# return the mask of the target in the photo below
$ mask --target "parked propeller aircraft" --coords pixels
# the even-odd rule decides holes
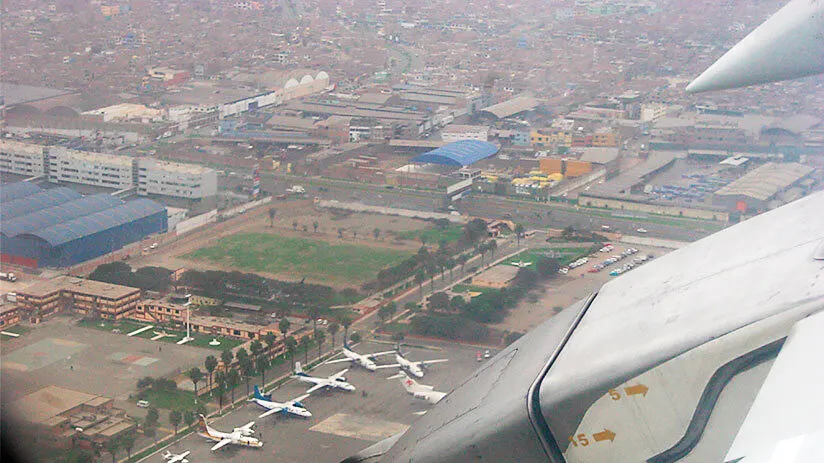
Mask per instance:
[[[362,355],[351,350],[345,341],[342,353],[344,354],[345,358],[330,360],[324,363],[331,364],[349,362],[360,366],[370,371],[375,371],[378,369],[393,367],[383,365],[379,366],[375,364],[374,359],[379,356],[395,353],[395,350]]]
[[[190,451],[186,451],[180,454],[174,454],[168,451],[162,455],[166,463],[187,463],[190,461],[184,457],[188,456],[190,453]]]
[[[307,395],[315,391],[323,388],[342,389],[348,391],[355,391],[356,387],[345,380],[347,379],[343,376],[349,369],[345,369],[337,373],[326,378],[314,377],[309,375],[303,371],[300,362],[296,362],[296,369],[295,374],[291,377],[303,382],[314,384],[311,388],[306,391]]]
[[[224,446],[230,444],[238,445],[256,448],[262,447],[263,443],[258,439],[251,436],[254,432],[252,428],[255,424],[254,420],[241,427],[235,428],[230,432],[223,432],[216,430],[208,425],[204,416],[199,414],[200,431],[198,435],[217,442],[211,449],[212,452]]]
[[[447,395],[447,393],[435,391],[433,386],[423,385],[411,378],[405,373],[405,372],[401,372],[396,375],[389,377],[389,379],[399,379],[405,390],[416,398],[424,400],[432,404],[436,404]]]
[[[396,364],[380,365],[377,368],[384,368],[397,367],[413,375],[418,378],[422,378],[424,375],[424,370],[428,365],[438,363],[447,362],[449,359],[439,359],[419,361],[411,361],[405,358],[399,349],[389,353],[395,353]],[[376,355],[386,355],[386,353],[373,354]]]
[[[281,412],[285,414],[291,414],[307,418],[313,415],[303,405],[301,401],[309,397],[309,393],[287,402],[283,403],[276,402],[266,398],[261,392],[258,386],[254,385],[254,398],[248,399],[269,410],[258,416],[264,418],[275,413]]]

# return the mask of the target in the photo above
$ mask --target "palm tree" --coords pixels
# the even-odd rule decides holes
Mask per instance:
[[[358,234],[357,230],[353,230],[353,240],[356,240],[357,238],[357,232]]]
[[[212,386],[212,382],[213,374],[217,366],[218,362],[214,356],[210,355],[211,356],[207,356],[204,363],[209,375],[209,390],[211,395]]]
[[[262,356],[258,356],[255,361],[255,367],[261,375],[261,390],[265,387],[266,382],[265,381],[265,372],[269,365],[268,359]]]
[[[425,281],[425,275],[423,270],[421,269],[415,274],[414,279],[415,283],[419,285],[420,297],[422,297],[423,296],[422,289],[423,282]]]
[[[272,354],[273,348],[276,343],[277,339],[275,334],[271,332],[270,332],[265,335],[264,335],[263,339],[267,347],[270,357]]]
[[[263,346],[262,344],[259,340],[255,339],[250,345],[250,349],[254,357],[259,357],[263,350]]]
[[[224,395],[226,388],[226,374],[222,371],[218,371],[215,375],[215,382],[219,397],[219,410],[222,411],[222,407]]]
[[[221,361],[223,362],[223,366],[224,370],[228,371],[228,370],[231,366],[232,361],[234,357],[233,352],[229,349],[227,349],[221,352]]]
[[[178,431],[178,427],[182,420],[182,413],[178,410],[174,409],[169,412],[169,422],[173,425],[174,429],[174,435],[176,436]]]
[[[268,210],[268,212],[270,223],[270,228],[273,228],[273,221],[276,214],[276,209],[273,207]]]
[[[312,225],[313,225],[314,234],[315,232],[316,234],[319,226],[319,222],[318,221],[314,221]]]
[[[246,359],[240,363],[240,367],[243,374],[246,380],[246,386],[247,390],[246,395],[248,396],[250,392],[250,378],[254,376],[255,372],[255,366],[250,357]]]
[[[198,393],[198,389],[197,384],[202,380],[204,375],[202,371],[197,367],[192,367],[186,374],[193,383],[194,387],[195,398],[195,402],[197,401]]]
[[[520,240],[524,233],[524,226],[520,223],[515,225],[515,229],[514,231],[516,235],[517,240],[517,244],[519,247],[520,243]]]
[[[131,452],[134,446],[136,439],[135,434],[134,436],[134,431],[132,431],[122,436],[121,441],[122,444],[127,453],[127,459],[130,460],[131,458]]]
[[[305,358],[305,364],[309,365],[308,364],[308,352],[311,341],[310,337],[306,335],[305,335],[300,339],[300,344],[303,350],[304,350]]]
[[[284,342],[289,356],[292,369],[294,369],[294,354],[297,346],[297,342],[293,336],[289,336],[285,338]]]
[[[331,337],[332,347],[334,350],[335,342],[335,336],[338,331],[339,331],[340,327],[341,326],[337,323],[332,323],[328,326],[327,330],[330,334]]]
[[[242,348],[239,348],[235,355],[235,357],[237,360],[239,364],[243,362],[249,358],[249,354],[247,350],[245,348],[241,347]]]
[[[311,305],[307,310],[307,314],[313,322],[313,333],[317,333],[317,324],[321,311],[319,307],[315,305]]]
[[[349,328],[352,324],[353,320],[347,315],[344,315],[340,317],[340,322],[341,324],[344,328],[344,339],[343,341],[345,345],[347,343],[348,335],[348,330]]]
[[[290,323],[288,319],[284,317],[279,322],[278,327],[284,337],[285,337],[290,328]]]
[[[378,240],[380,236],[381,232],[382,231],[378,228],[375,228],[373,231],[373,235],[375,240]]]
[[[296,232],[298,225],[298,221],[296,220],[294,220],[292,224],[294,232],[295,230]]]
[[[236,387],[240,384],[240,376],[237,369],[233,368],[228,371],[226,382],[230,389],[231,397],[231,404],[234,404],[234,395]]]
[[[456,264],[456,263],[455,259],[451,258],[450,258],[446,260],[446,266],[448,267],[450,275],[450,282],[454,281],[454,268]]]
[[[464,275],[465,271],[465,265],[468,261],[468,257],[464,254],[460,254],[456,259],[459,264],[460,264],[461,268],[461,275]]]
[[[495,252],[498,246],[496,240],[492,239],[493,240],[490,240],[488,244],[488,248],[491,253],[493,262],[495,258]]]
[[[318,344],[318,359],[321,357],[322,353],[322,347],[325,340],[325,333],[322,331],[317,331],[315,334],[315,339]]]
[[[117,439],[110,439],[105,445],[106,450],[111,454],[112,458],[112,463],[116,463],[116,453],[120,450],[121,442]]]
[[[338,237],[339,239],[343,239],[343,234],[345,230],[344,228],[340,227],[337,229]]]

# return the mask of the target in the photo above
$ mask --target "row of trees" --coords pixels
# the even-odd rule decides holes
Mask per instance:
[[[381,270],[378,274],[376,279],[366,283],[361,287],[364,292],[372,292],[387,288],[407,278],[414,277],[416,284],[420,285],[428,277],[432,278],[439,273],[443,279],[446,271],[450,271],[458,265],[464,266],[471,257],[467,250],[474,249],[475,253],[485,254],[490,251],[494,254],[497,244],[494,240],[487,241],[488,233],[486,223],[480,219],[474,219],[464,226],[462,235],[457,241],[451,242],[444,240],[439,243],[436,252],[430,252],[425,235],[420,236],[422,245],[417,254],[389,268]],[[444,219],[435,220],[435,227],[447,227],[451,224]]]
[[[164,292],[168,290],[171,284],[171,271],[165,268],[159,267],[144,267],[133,271],[132,267],[126,263],[117,261],[119,262],[100,264],[90,275],[88,279],[109,283],[139,288],[145,290]]]

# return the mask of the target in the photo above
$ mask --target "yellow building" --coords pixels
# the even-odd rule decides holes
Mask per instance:
[[[564,146],[569,147],[572,143],[572,136],[571,132],[563,131],[552,129],[540,129],[531,132],[530,137],[531,144],[539,146]]]

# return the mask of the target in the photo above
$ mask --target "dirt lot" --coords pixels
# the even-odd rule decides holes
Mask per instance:
[[[213,245],[219,238],[242,232],[270,233],[286,236],[309,238],[336,244],[343,243],[415,252],[420,246],[420,242],[412,240],[396,241],[393,232],[421,229],[431,225],[425,221],[401,217],[352,213],[340,214],[314,208],[304,202],[296,207],[294,203],[277,203],[273,205],[277,211],[271,227],[268,214],[269,206],[264,206],[225,223],[211,225],[179,240],[169,243],[161,243],[158,248],[130,258],[128,262],[132,267],[155,266],[177,269],[182,267],[203,270],[239,270],[231,267],[187,259],[180,257],[199,248]],[[294,275],[259,273],[263,276],[286,280],[295,279]],[[338,238],[338,228],[344,228],[344,236],[342,240]],[[373,232],[376,228],[380,230],[379,238],[375,239]],[[325,280],[315,280],[316,283],[331,284]],[[330,282],[342,288],[350,285]],[[318,221],[318,231],[314,232],[313,224]],[[303,231],[305,225],[308,231]]]
[[[502,323],[491,326],[496,329],[521,332],[526,332],[544,322],[556,313],[556,308],[565,308],[577,301],[590,295],[601,286],[615,278],[609,276],[609,272],[623,263],[622,261],[593,274],[588,272],[594,264],[599,263],[612,256],[619,254],[628,247],[634,247],[640,250],[636,255],[647,254],[652,254],[657,258],[671,251],[669,249],[635,246],[628,246],[620,244],[615,244],[615,249],[607,253],[597,253],[584,265],[575,269],[571,269],[569,273],[543,285],[540,289],[534,291],[525,298],[521,302]]]

